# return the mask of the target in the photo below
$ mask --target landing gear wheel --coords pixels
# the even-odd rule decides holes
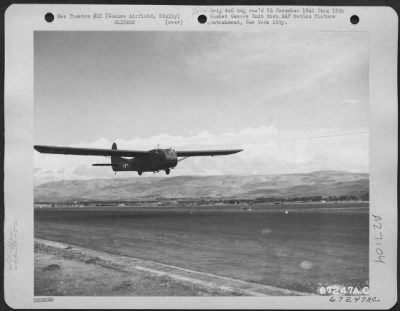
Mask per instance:
[[[140,171],[138,171],[138,175],[141,176],[142,174],[142,172]]]
[[[168,167],[165,171],[168,176],[170,173],[170,169]]]

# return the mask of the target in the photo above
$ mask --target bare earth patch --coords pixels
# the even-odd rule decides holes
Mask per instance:
[[[207,291],[203,289],[180,284],[166,277],[154,277],[144,272],[128,273],[105,267],[96,264],[83,262],[64,258],[60,255],[48,254],[41,251],[35,251],[35,296],[179,296],[212,296],[218,294]]]

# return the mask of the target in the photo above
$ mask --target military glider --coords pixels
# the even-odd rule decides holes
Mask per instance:
[[[171,148],[167,149],[162,149],[158,148],[147,151],[127,150],[123,150],[117,149],[116,143],[113,143],[111,149],[84,148],[71,147],[53,146],[34,145],[34,149],[42,153],[89,156],[111,156],[111,163],[103,163],[91,164],[94,166],[111,166],[114,172],[121,171],[137,171],[140,176],[144,172],[158,172],[164,169],[167,175],[170,173],[170,169],[175,168],[179,161],[183,160],[189,157],[198,156],[216,156],[227,155],[237,153],[242,151],[242,149],[214,150],[203,150],[181,151],[177,151]]]

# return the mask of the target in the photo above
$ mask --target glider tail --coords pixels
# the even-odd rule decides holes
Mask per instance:
[[[111,163],[113,171],[114,171],[118,170],[119,165],[120,167],[121,162],[122,162],[120,157],[118,156],[111,156]],[[114,142],[113,141],[112,148],[113,150],[117,150],[117,144]]]

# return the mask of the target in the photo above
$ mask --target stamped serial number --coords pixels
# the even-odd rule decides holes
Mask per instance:
[[[320,295],[368,295],[369,293],[369,287],[358,288],[356,287],[351,286],[345,287],[346,286],[341,287],[337,286],[326,286],[328,287],[321,286],[318,291]]]

